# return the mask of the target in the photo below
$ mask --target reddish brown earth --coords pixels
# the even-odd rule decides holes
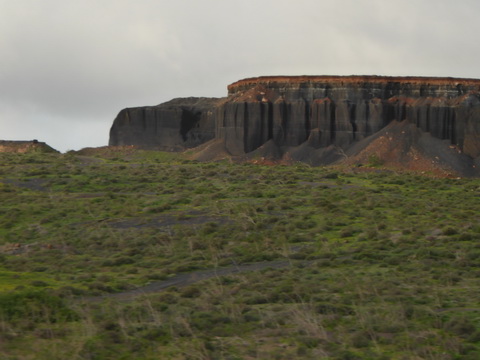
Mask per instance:
[[[472,165],[471,159],[467,156],[456,146],[451,144],[447,141],[434,138],[429,134],[421,131],[416,126],[405,121],[401,122],[394,121],[374,135],[360,142],[350,149],[347,154],[348,158],[343,161],[345,165],[373,167],[378,166],[384,166],[399,170],[405,169],[413,171],[441,177],[455,177],[461,174],[473,176],[475,172],[475,165]]]
[[[365,76],[358,76],[354,75],[348,76],[331,76],[327,75],[317,76],[311,76],[305,75],[303,76],[266,76],[246,78],[233,83],[227,86],[229,94],[234,93],[240,89],[255,86],[260,83],[267,84],[287,84],[326,83],[339,83],[346,85],[373,83],[380,84],[396,83],[401,84],[408,84],[416,86],[421,86],[425,84],[440,86],[450,86],[454,87],[459,85],[466,86],[476,90],[480,90],[480,79],[443,77],[428,77],[410,76],[398,77],[369,75]]]

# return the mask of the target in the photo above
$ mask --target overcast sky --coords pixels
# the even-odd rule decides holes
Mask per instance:
[[[0,139],[44,141],[60,151],[107,145],[109,129],[118,112],[125,107],[159,104],[176,97],[197,96],[226,96],[226,85],[242,78],[265,75],[412,75],[480,78],[480,49],[478,38],[480,31],[480,2],[475,0],[294,0],[0,0]]]

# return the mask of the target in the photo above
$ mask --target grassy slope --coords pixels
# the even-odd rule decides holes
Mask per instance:
[[[436,179],[374,169],[361,173],[300,165],[274,167],[246,164],[191,162],[176,154],[121,150],[88,156],[76,154],[0,154],[0,358],[13,359],[383,359],[476,359],[480,357],[480,308],[478,291],[480,270],[480,181],[476,179]],[[218,277],[183,288],[174,288],[126,302],[110,299],[95,303],[88,297],[125,291],[183,273],[235,264],[287,259],[292,267]]]

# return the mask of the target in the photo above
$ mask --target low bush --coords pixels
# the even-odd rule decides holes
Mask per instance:
[[[10,293],[0,293],[0,314],[2,319],[8,321],[16,321],[27,318],[31,321],[36,322],[45,322],[54,323],[66,321],[72,321],[78,319],[78,315],[73,310],[69,309],[63,300],[59,297],[52,294],[45,290],[24,290]]]

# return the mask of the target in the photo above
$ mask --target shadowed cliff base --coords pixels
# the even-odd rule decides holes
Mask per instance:
[[[230,155],[222,142],[218,140],[213,140],[193,150],[191,159],[201,161],[212,161],[228,159],[237,162],[247,161],[255,163],[274,164],[292,164],[298,162],[302,162],[312,166],[343,165],[359,168],[366,168],[385,167],[397,170],[409,170],[417,172],[421,172],[443,177],[448,176],[476,177],[480,176],[479,165],[479,159],[474,160],[448,141],[435,138],[407,121],[394,121],[378,132],[345,148],[332,145],[328,147],[316,149],[306,142],[296,147],[280,147],[270,140],[252,152],[239,156]]]
[[[194,98],[176,99],[157,106],[122,110],[114,121],[110,133],[110,145],[134,145],[143,148],[176,151],[194,149],[193,159],[204,161],[218,160],[228,158],[237,161],[288,163],[300,161],[314,166],[344,163],[359,166],[371,164],[433,172],[439,175],[464,176],[478,176],[477,165],[480,161],[480,80],[447,78],[362,76],[271,76],[241,80],[229,86],[227,98]]]

